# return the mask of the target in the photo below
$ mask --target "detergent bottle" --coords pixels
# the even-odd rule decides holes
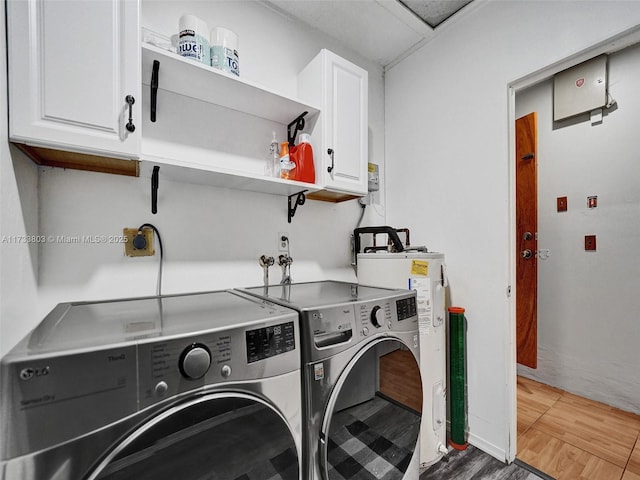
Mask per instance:
[[[296,166],[295,162],[291,161],[288,142],[282,142],[280,150],[280,178],[285,179],[294,180]]]
[[[309,183],[315,183],[315,171],[312,147],[310,143],[310,135],[303,132],[300,136],[300,144],[290,148],[289,152],[290,156],[297,166],[293,174],[292,179]]]

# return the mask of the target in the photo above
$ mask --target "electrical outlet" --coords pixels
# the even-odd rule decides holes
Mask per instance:
[[[596,235],[585,235],[585,250],[588,251],[595,251],[596,249]]]
[[[130,257],[151,256],[155,254],[153,247],[153,230],[147,227],[142,229],[142,234],[147,244],[142,248],[136,248],[134,245],[134,240],[138,233],[138,228],[124,228],[123,233],[127,239],[125,245],[125,255]]]
[[[567,202],[567,197],[565,196],[563,197],[557,197],[557,212],[563,212],[567,211],[568,207]]]
[[[278,251],[281,252],[287,252],[289,248],[288,249],[289,245],[288,246],[289,241],[287,240],[283,240],[283,236],[284,237],[288,240],[289,236],[288,232],[278,232]]]

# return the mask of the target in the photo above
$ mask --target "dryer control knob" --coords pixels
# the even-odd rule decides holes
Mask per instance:
[[[180,371],[185,378],[194,380],[203,377],[207,372],[211,364],[211,356],[207,347],[202,344],[193,344],[185,349],[182,353],[179,364]]]
[[[381,328],[384,323],[384,310],[379,306],[374,306],[371,312],[370,316],[371,322],[376,328]]]

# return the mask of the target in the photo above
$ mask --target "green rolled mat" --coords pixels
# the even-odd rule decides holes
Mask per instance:
[[[466,420],[466,408],[465,387],[466,383],[465,366],[465,309],[460,307],[449,307],[449,329],[450,363],[450,380],[449,385],[451,426],[450,445],[457,450],[463,450],[467,448],[467,443],[465,438]]]

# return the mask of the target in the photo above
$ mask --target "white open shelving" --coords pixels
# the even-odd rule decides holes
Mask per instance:
[[[312,119],[320,112],[319,108],[305,103],[297,99],[286,96],[253,82],[226,73],[217,69],[184,58],[174,53],[149,44],[142,43],[142,84],[150,87],[154,60],[158,60],[160,64],[158,75],[158,91],[163,90],[167,92],[246,114],[286,126],[304,112],[308,112],[305,119]],[[232,169],[181,158],[165,158],[152,148],[145,148],[145,135],[143,130],[140,176],[150,177],[154,165],[160,166],[160,177],[168,178],[172,180],[203,184],[287,196],[306,190],[309,194],[322,189],[317,185],[258,175],[254,172]],[[142,115],[149,115],[149,111],[145,108]]]
[[[184,162],[177,163],[175,160],[158,157],[147,156],[140,164],[140,177],[151,178],[154,166],[160,166],[159,174],[161,179],[166,179],[174,181],[207,185],[218,187],[242,190],[284,196],[292,195],[306,190],[306,195],[320,190],[321,188],[314,184],[268,177],[233,170],[213,167],[209,168]]]
[[[203,101],[221,106],[286,125],[292,121],[304,111],[308,111],[309,118],[319,113],[320,109],[296,99],[283,95],[258,84],[227,73],[209,66],[186,59],[172,52],[147,44],[142,44],[142,84],[150,85],[153,64],[153,60],[160,60],[160,88]]]

